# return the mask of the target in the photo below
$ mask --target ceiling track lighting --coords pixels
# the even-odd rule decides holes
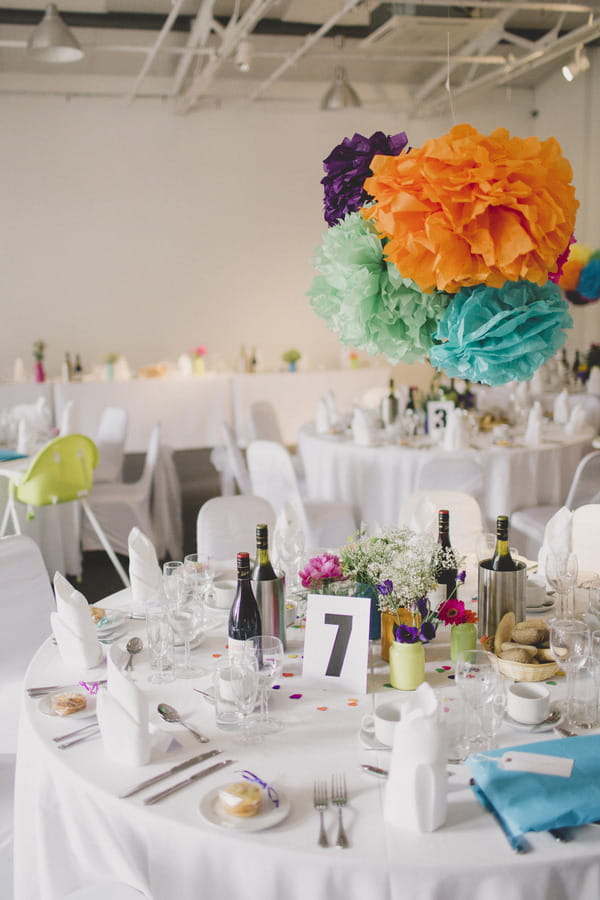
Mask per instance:
[[[66,63],[80,60],[83,56],[83,52],[77,40],[63,20],[55,4],[51,2],[47,7],[43,18],[33,31],[27,44],[27,53],[32,57],[40,62],[59,63]]]
[[[234,61],[236,67],[240,72],[245,73],[250,71],[253,55],[251,42],[249,40],[245,39],[240,41],[237,47]]]
[[[586,71],[590,68],[590,61],[585,53],[583,44],[581,44],[576,47],[575,55],[572,61],[562,67],[562,72],[563,76],[568,82],[572,82],[578,75]]]

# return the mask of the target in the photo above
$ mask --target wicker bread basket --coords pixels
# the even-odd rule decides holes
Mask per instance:
[[[514,681],[523,682],[537,682],[546,680],[552,677],[559,671],[559,665],[555,662],[549,662],[537,664],[532,664],[516,662],[512,660],[503,659],[490,652],[489,654],[495,669],[504,676]]]

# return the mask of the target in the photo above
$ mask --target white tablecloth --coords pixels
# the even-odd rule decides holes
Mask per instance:
[[[17,760],[15,837],[16,900],[59,900],[78,886],[107,878],[123,879],[156,900],[197,900],[202,897],[224,900],[365,900],[499,900],[597,900],[600,889],[600,846],[597,828],[580,828],[573,843],[558,844],[546,833],[528,836],[535,852],[516,857],[492,817],[481,809],[468,787],[465,767],[450,767],[448,819],[442,829],[425,836],[385,827],[382,817],[383,782],[364,773],[358,764],[389,765],[388,752],[368,750],[359,736],[361,717],[383,698],[402,696],[383,685],[388,673],[384,663],[370,677],[369,695],[356,697],[306,688],[301,678],[300,640],[290,642],[279,690],[272,693],[272,711],[284,720],[285,729],[256,746],[243,747],[215,728],[213,707],[191,689],[195,682],[176,682],[161,688],[148,684],[145,652],[136,658],[135,676],[154,709],[159,699],[172,702],[212,739],[203,746],[179,726],[168,726],[183,746],[170,753],[156,754],[148,767],[129,767],[106,761],[97,738],[61,752],[50,739],[82,723],[40,715],[37,700],[25,698]],[[204,793],[239,777],[240,769],[249,769],[284,793],[292,801],[289,817],[273,829],[246,835],[205,822],[198,810]],[[210,746],[219,748],[237,763],[151,807],[143,807],[143,798],[190,773],[186,772],[124,801],[117,794]],[[334,773],[345,773],[349,797],[345,820],[351,846],[347,851],[317,848],[318,818],[311,805],[314,778],[328,779]],[[26,676],[27,687],[79,679],[83,674],[61,664],[56,648],[48,640],[34,658]],[[428,680],[444,693],[455,688],[439,662],[446,660],[447,644],[438,639],[427,650]],[[211,635],[194,655],[208,667],[225,651],[224,627]],[[506,727],[501,734],[502,745],[515,745],[534,738]],[[330,840],[335,837],[335,810],[325,813]],[[132,632],[144,635],[143,623],[133,622]]]
[[[401,505],[415,488],[418,473],[423,461],[444,452],[438,449],[420,449],[397,445],[359,446],[347,437],[315,435],[314,426],[306,425],[300,431],[299,450],[304,466],[308,496],[320,499],[343,500],[354,504],[364,522],[376,522],[383,526],[398,524]],[[559,506],[563,503],[578,462],[592,447],[590,437],[586,436],[532,448],[492,446],[484,450],[466,449],[463,454],[482,460],[484,485],[482,511],[490,526],[500,514],[509,515],[517,509],[545,504]]]

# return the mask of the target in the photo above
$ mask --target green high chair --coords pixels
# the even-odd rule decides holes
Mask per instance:
[[[94,442],[86,436],[78,434],[69,434],[50,441],[38,452],[21,478],[10,482],[9,498],[0,530],[0,537],[4,536],[10,515],[16,535],[22,533],[17,511],[17,502],[27,505],[27,518],[33,518],[35,508],[75,501],[79,502],[98,538],[125,586],[129,587],[129,580],[114,551],[86,499],[93,486],[93,472],[98,462],[98,450]]]

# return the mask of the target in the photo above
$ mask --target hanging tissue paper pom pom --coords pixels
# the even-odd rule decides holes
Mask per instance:
[[[359,213],[350,213],[338,224],[325,233],[322,246],[318,248],[314,264],[321,275],[315,277],[308,293],[313,309],[326,321],[329,328],[339,333],[341,341],[346,345],[362,349],[372,355],[383,353],[393,365],[400,361],[413,362],[424,357],[433,343],[433,336],[443,311],[450,300],[449,295],[438,292],[423,294],[409,279],[403,278],[394,266],[384,261],[382,245],[372,225],[362,219]]]
[[[482,285],[461,290],[453,299],[441,319],[435,338],[444,342],[433,347],[429,355],[432,365],[439,369],[444,369],[449,376],[497,386],[512,380],[527,380],[545,362],[554,355],[567,338],[563,330],[572,326],[567,303],[561,298],[559,287],[548,281],[541,287],[527,281],[506,282],[501,290]]]
[[[329,226],[334,225],[348,213],[356,211],[370,199],[364,188],[364,180],[372,173],[370,167],[372,157],[378,153],[396,157],[408,144],[406,133],[401,132],[391,137],[378,130],[368,138],[358,133],[351,138],[346,138],[334,148],[323,164],[326,174],[321,183],[324,187],[324,199],[325,219]]]
[[[527,280],[543,286],[566,247],[573,231],[578,204],[571,181],[572,170],[555,139],[511,138],[507,129],[499,128],[486,138],[470,125],[457,125],[446,135],[430,141],[397,157],[377,156],[370,162],[373,175],[365,181],[365,190],[376,200],[375,205],[363,210],[363,215],[375,222],[379,234],[390,239],[385,254],[405,276],[412,278],[423,291],[430,291],[435,288],[455,293],[463,287],[482,283],[499,288],[507,281]]]
[[[585,300],[592,301],[600,299],[600,258],[593,258],[584,267],[581,272],[577,286],[577,291]]]

